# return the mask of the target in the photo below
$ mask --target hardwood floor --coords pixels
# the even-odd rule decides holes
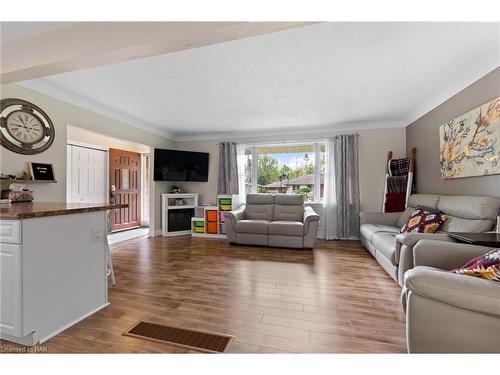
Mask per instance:
[[[184,353],[189,351],[177,347],[124,336],[123,332],[139,320],[205,330],[234,335],[236,339],[228,351],[234,353],[406,353],[405,332],[405,317],[400,305],[400,288],[357,241],[318,241],[314,251],[261,248],[246,246],[230,246],[223,240],[183,237],[141,239],[114,246],[112,254],[118,286],[108,288],[111,305],[42,344],[49,353],[98,353],[125,352]],[[2,345],[13,345],[4,341]]]

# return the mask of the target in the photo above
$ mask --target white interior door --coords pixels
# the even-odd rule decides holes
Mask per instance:
[[[68,145],[68,201],[72,202],[89,203],[105,203],[107,200],[107,152],[102,150],[93,149],[74,145]]]

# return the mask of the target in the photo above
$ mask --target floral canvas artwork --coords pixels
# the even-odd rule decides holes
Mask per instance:
[[[466,177],[500,174],[500,96],[440,126],[439,130],[440,144],[440,155],[441,175],[442,179],[452,179]]]

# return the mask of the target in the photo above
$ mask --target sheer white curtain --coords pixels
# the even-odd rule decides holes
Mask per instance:
[[[325,155],[326,163],[325,168],[324,191],[322,224],[321,232],[324,234],[324,238],[328,240],[332,240],[337,238],[337,210],[335,186],[335,174],[334,151],[334,143],[333,139],[328,139],[326,144]]]
[[[246,179],[245,170],[246,166],[245,145],[237,145],[237,163],[238,173],[239,195],[239,204],[245,204],[246,200],[246,185],[245,183]]]

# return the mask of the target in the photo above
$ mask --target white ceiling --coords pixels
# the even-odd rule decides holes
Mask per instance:
[[[76,105],[179,139],[194,139],[254,135],[265,133],[302,132],[345,129],[405,126],[498,66],[500,61],[499,23],[322,23],[203,47],[26,81],[22,85]]]
[[[174,52],[278,31],[313,24],[309,22],[76,22],[72,23],[14,22],[0,22],[0,32],[5,36],[1,41],[0,70],[0,79],[2,83],[9,83],[28,80],[73,71]]]

